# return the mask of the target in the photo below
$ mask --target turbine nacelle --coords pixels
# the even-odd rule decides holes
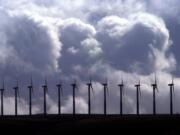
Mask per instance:
[[[174,84],[168,84],[168,86],[174,86]]]
[[[58,84],[55,86],[59,89],[57,90],[60,90],[63,95],[63,93],[62,84]]]
[[[171,88],[169,89],[172,90],[175,96],[174,87],[174,79],[172,77],[172,82],[169,84],[167,85]]]
[[[119,87],[124,87],[124,84],[118,84]]]
[[[77,84],[76,83],[72,83],[71,85],[73,88],[77,88]]]
[[[105,87],[107,87],[108,84],[107,83],[103,83],[101,84]]]
[[[173,87],[174,87],[174,79],[172,77],[172,81],[169,85],[168,83],[168,86]]]
[[[58,84],[56,85],[58,88],[62,87],[62,84]]]
[[[117,85],[120,87],[124,87],[124,83],[122,79],[122,82],[119,84]]]
[[[29,86],[27,87],[30,89],[34,88],[33,87],[33,82],[31,77],[31,81]]]
[[[140,87],[141,85],[140,84],[136,84],[135,87]]]
[[[47,90],[47,80],[45,78],[45,84],[43,85],[42,86],[43,89],[46,90]]]
[[[141,97],[141,92],[140,87],[141,85],[139,80],[139,83],[134,85],[136,87],[138,94],[139,92]]]
[[[90,82],[86,84],[89,88],[89,91],[91,89],[94,95],[94,91],[91,80],[90,81]]]
[[[73,81],[75,82],[70,85],[74,88],[78,88],[76,80]]]
[[[158,93],[158,90],[159,92],[157,85],[157,78],[155,73],[155,82],[152,84],[151,85],[155,91],[156,89]]]

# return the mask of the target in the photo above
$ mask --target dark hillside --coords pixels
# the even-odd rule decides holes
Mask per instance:
[[[47,134],[76,133],[91,134],[99,132],[99,133],[104,132],[108,133],[107,132],[111,133],[115,132],[120,133],[133,133],[133,134],[137,133],[148,134],[146,133],[155,134],[157,133],[162,134],[178,134],[180,130],[180,116],[178,115],[168,116],[170,115],[158,115],[154,116],[150,115],[139,115],[141,116],[133,115],[123,115],[122,117],[118,115],[109,115],[105,116],[101,115],[90,115],[92,116],[84,115],[74,115],[76,116],[68,115],[64,115],[60,116],[56,115],[49,115],[45,116],[39,115],[35,115],[33,116],[8,116],[0,117],[0,130],[1,132],[21,134],[31,134],[36,135]]]

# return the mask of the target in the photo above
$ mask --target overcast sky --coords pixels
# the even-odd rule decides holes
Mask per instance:
[[[93,80],[93,85],[95,93],[92,97],[93,113],[102,113],[103,109],[103,88],[101,84],[107,77],[109,86],[108,105],[108,113],[119,113],[119,90],[117,85],[123,79],[125,83],[124,106],[124,113],[136,113],[136,108],[135,85],[140,79],[142,84],[141,88],[142,92],[140,100],[140,113],[152,113],[152,90],[151,83],[153,83],[155,74],[157,75],[157,79],[159,91],[157,94],[157,113],[169,113],[169,89],[168,84],[174,76],[175,90],[175,96],[174,100],[175,108],[174,113],[180,113],[180,56],[179,52],[180,48],[180,0],[89,0],[8,0],[0,0],[0,67],[0,74],[1,80],[5,79],[6,88],[5,99],[5,114],[14,114],[14,92],[11,88],[16,85],[16,80],[19,80],[20,90],[19,111],[22,115],[28,113],[28,91],[27,86],[32,75],[35,88],[33,98],[33,113],[41,113],[43,109],[42,95],[43,93],[42,86],[46,77],[49,85],[48,98],[48,113],[57,113],[57,91],[56,84],[61,80],[64,89],[63,100],[63,112],[68,113],[72,113],[72,89],[70,85],[75,78],[79,86],[76,97],[77,112],[82,113],[87,113],[87,88],[86,84],[90,76]]]

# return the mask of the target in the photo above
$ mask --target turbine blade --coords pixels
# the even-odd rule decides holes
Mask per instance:
[[[159,90],[157,86],[156,89],[159,94]]]
[[[20,97],[19,94],[19,83],[17,79],[17,93],[18,97]]]
[[[174,77],[172,75],[172,83],[174,86]]]
[[[141,83],[141,80],[139,78],[139,83],[138,83],[140,87]]]
[[[174,77],[172,77],[172,88],[174,96],[175,98],[175,94],[174,85]]]
[[[157,84],[157,77],[155,72],[155,84]]]
[[[155,72],[155,88],[158,93],[159,91],[157,84],[157,74]]]
[[[4,78],[3,78],[2,91],[6,90],[5,89],[5,83]],[[5,94],[4,93],[4,95],[5,95]]]
[[[93,94],[94,96],[94,90],[92,84],[90,86]]]
[[[89,77],[89,83],[90,81],[89,85],[90,83],[90,89],[92,90],[93,96],[94,94],[94,90],[92,84],[92,79],[93,78]]]
[[[3,82],[2,87],[4,91],[5,88],[5,82],[3,77]]]
[[[45,78],[45,84],[47,87],[47,78]]]
[[[107,95],[109,95],[109,90],[107,85],[106,89],[107,91]]]
[[[45,83],[46,89],[45,89],[48,94],[48,89],[47,78],[45,78]]]
[[[17,78],[17,83],[16,81],[17,84],[17,88],[19,84],[18,79]]]
[[[140,85],[139,88],[139,92],[141,98],[142,93],[141,92]]]
[[[33,83],[32,76],[30,82],[31,80],[31,86],[33,86]]]
[[[18,97],[20,97],[19,88],[19,86],[17,86],[17,93]]]
[[[174,85],[174,83],[172,87],[174,97],[175,99],[175,94]]]
[[[78,91],[79,89],[79,85],[77,84],[77,80],[75,83],[75,87]]]
[[[60,89],[62,97],[63,95],[63,89],[61,85]]]
[[[92,78],[90,76],[89,79],[90,83],[92,83]]]
[[[108,84],[108,79],[106,77],[105,83]]]
[[[31,81],[30,79],[31,82],[32,92],[33,94],[33,80],[31,75]]]
[[[20,97],[19,86],[17,90],[18,101],[20,102]]]

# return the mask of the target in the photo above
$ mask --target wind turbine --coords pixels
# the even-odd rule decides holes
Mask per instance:
[[[74,116],[76,112],[75,99],[75,90],[78,89],[76,82],[76,81],[75,79],[74,83],[71,84],[71,85],[73,89],[73,114]]]
[[[60,83],[56,85],[58,89],[58,114],[61,115],[61,95],[63,91],[62,86],[62,84]]]
[[[44,115],[48,114],[47,113],[46,104],[46,96],[48,89],[47,84],[47,80],[45,78],[45,83],[42,87],[44,92]]]
[[[122,82],[119,84],[118,85],[120,89],[120,115],[124,114],[123,113],[123,92],[124,84],[122,79]]]
[[[1,116],[5,115],[4,114],[4,102],[3,104],[4,92],[5,88],[4,87],[4,79],[3,82],[1,90],[0,88],[1,94]]]
[[[90,116],[91,112],[91,89],[93,93],[92,80],[90,79],[89,83],[85,84],[88,86],[88,113]]]
[[[33,81],[31,77],[30,85],[28,86],[29,92],[29,115],[32,115],[32,99],[33,85]]]
[[[15,116],[19,115],[18,114],[18,108],[17,104],[17,102],[18,104],[17,99],[19,95],[19,90],[18,79],[17,81],[17,85],[14,87],[13,88],[15,91]]]
[[[139,94],[141,94],[140,85],[141,87],[140,82],[139,80],[139,83],[135,85],[136,89],[136,94],[137,104],[136,102],[137,106],[136,104],[137,110],[137,115],[139,115]]]
[[[158,93],[157,81],[156,74],[155,76],[155,80],[154,84],[151,84],[151,85],[153,89],[153,115],[156,115],[156,90]]]
[[[107,109],[106,98],[106,94],[108,91],[108,85],[107,78],[105,82],[106,83],[102,83],[104,90],[104,115],[107,115]]]
[[[174,81],[172,77],[172,83],[168,84],[168,85],[170,88],[170,114],[173,115],[173,100],[174,86]]]

